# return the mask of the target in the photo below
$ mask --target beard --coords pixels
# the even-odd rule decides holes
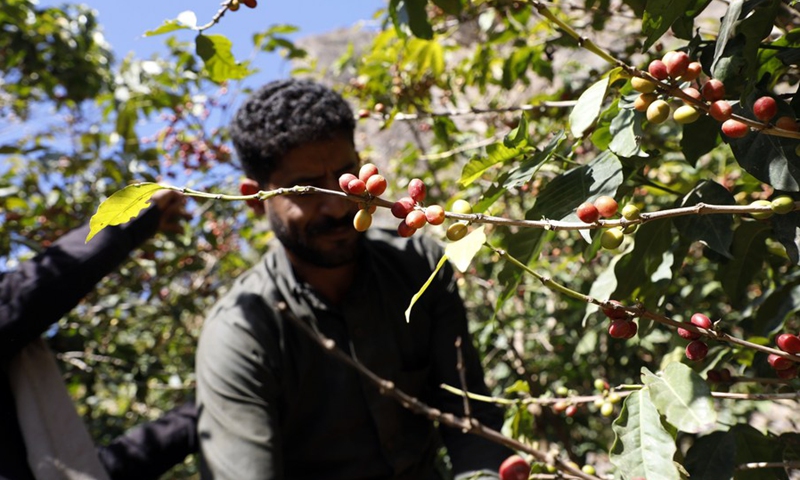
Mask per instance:
[[[269,208],[268,218],[274,233],[285,249],[304,262],[320,268],[335,268],[356,262],[358,255],[358,246],[364,234],[353,230],[353,221],[354,213],[339,219],[325,217],[317,221],[308,223],[302,231],[286,224]],[[319,238],[331,233],[343,229],[348,229],[355,234],[346,238],[333,241],[327,241]]]

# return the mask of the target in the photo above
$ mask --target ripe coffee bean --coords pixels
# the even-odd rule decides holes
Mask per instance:
[[[777,114],[778,106],[774,98],[767,96],[762,96],[755,101],[753,107],[753,112],[756,118],[764,122],[768,122],[770,120]]]
[[[600,196],[594,201],[594,205],[598,211],[601,217],[606,218],[611,218],[617,213],[618,209],[618,204],[615,199],[609,196]]]
[[[787,116],[783,116],[778,118],[775,122],[775,126],[782,129],[790,131],[798,131],[798,126],[797,122],[794,118]]]
[[[404,221],[398,225],[397,231],[400,236],[405,238],[410,237],[416,232],[415,228],[411,227]]]
[[[648,67],[648,72],[655,78],[659,80],[665,80],[669,75],[667,71],[667,68],[664,62],[660,60],[653,60]]]
[[[366,185],[361,179],[355,178],[348,183],[347,188],[350,194],[357,195],[363,195],[366,191]]]
[[[702,72],[702,65],[698,62],[691,62],[687,67],[686,72],[677,79],[683,82],[691,82],[695,80],[699,77]]]
[[[595,205],[589,202],[584,202],[577,208],[576,213],[578,217],[582,222],[587,223],[595,223],[599,219],[600,215],[599,211]]]
[[[670,77],[677,78],[685,74],[691,61],[690,57],[684,52],[674,52],[673,55],[664,57],[664,63]]]
[[[692,87],[688,87],[682,90],[682,92],[688,96],[692,98],[697,100],[701,100],[702,96],[701,94],[696,88]],[[683,99],[684,103],[686,103],[685,99],[684,101]]]
[[[695,361],[699,361],[703,360],[706,356],[708,352],[708,347],[706,343],[699,340],[695,340],[688,344],[685,351],[686,357],[690,360]]]
[[[241,3],[245,4],[247,7],[252,8],[256,8],[257,4],[257,0],[241,0]]]
[[[794,366],[796,367],[791,367],[787,369],[781,370],[776,371],[776,374],[779,378],[788,380],[792,379],[796,377],[798,373],[798,367]]]
[[[719,100],[712,103],[709,108],[709,115],[713,118],[718,121],[723,122],[731,118],[732,112],[732,108],[729,102],[725,100]]]
[[[499,475],[501,480],[528,480],[531,472],[531,468],[527,461],[526,461],[521,457],[517,455],[512,455],[502,462],[499,469]]]
[[[368,192],[372,195],[376,197],[382,195],[385,191],[387,187],[387,180],[382,175],[378,174],[372,174],[366,181],[366,188]]]
[[[397,218],[405,219],[408,214],[413,210],[414,206],[414,201],[409,197],[403,197],[394,203],[391,209],[391,214]]]
[[[422,180],[417,178],[414,178],[409,182],[408,189],[409,196],[416,202],[423,202],[426,196],[426,187]]]
[[[366,183],[369,178],[374,175],[378,173],[378,167],[371,163],[366,163],[360,167],[358,175],[359,179]]]
[[[617,308],[610,306],[608,307],[603,307],[602,312],[609,318],[613,320],[628,319],[629,313],[623,309]],[[615,305],[622,306],[621,302],[614,300],[609,300],[608,304],[609,303]]]
[[[741,138],[745,136],[749,133],[749,127],[745,124],[733,119],[729,119],[724,121],[721,127],[722,132],[727,136],[731,138]]]
[[[405,222],[408,226],[412,228],[417,229],[424,227],[427,221],[426,218],[425,213],[419,210],[411,210],[405,218]]]
[[[677,330],[678,335],[683,338],[689,340],[695,340],[701,337],[701,334],[693,331],[684,329],[679,327]],[[685,324],[691,324],[691,322],[682,322]]]
[[[433,225],[439,225],[443,223],[445,219],[445,212],[443,208],[439,205],[429,205],[425,210],[425,215],[427,222]]]
[[[725,95],[725,88],[724,84],[720,81],[716,79],[711,79],[704,84],[701,90],[703,96],[707,101],[712,102],[723,99]]]
[[[709,318],[709,317],[701,313],[694,313],[690,319],[691,323],[699,327],[706,329],[712,329],[713,323]]]
[[[615,320],[609,325],[608,330],[609,335],[613,338],[624,339],[631,338],[636,332],[637,328],[635,322],[625,319]]]
[[[785,370],[792,367],[795,363],[790,360],[775,354],[769,354],[768,358],[768,362],[774,370]]]
[[[348,186],[351,181],[358,179],[355,175],[351,173],[343,173],[339,178],[338,182],[341,190],[348,194],[351,193]]]
[[[796,354],[800,353],[800,337],[793,335],[789,333],[783,333],[777,337],[776,342],[777,346],[782,350],[788,353],[792,354]]]

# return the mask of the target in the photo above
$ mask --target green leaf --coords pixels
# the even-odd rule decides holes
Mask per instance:
[[[237,63],[231,51],[232,44],[230,40],[222,35],[198,35],[196,39],[196,53],[203,59],[206,71],[210,80],[216,83],[221,83],[227,80],[240,80],[245,78],[253,72],[244,64]]]
[[[800,211],[796,211],[781,215],[776,215],[770,218],[772,225],[775,238],[783,245],[790,260],[796,265],[800,264]]]
[[[145,37],[155,36],[179,30],[191,29],[186,25],[181,23],[176,19],[170,19],[172,20],[167,20],[160,26],[155,29],[146,31],[143,35]]]
[[[609,128],[609,132],[612,138],[608,148],[618,156],[627,158],[632,157],[648,157],[648,155],[641,150],[638,139],[644,135],[641,127],[642,115],[637,115],[635,111],[631,109],[620,109],[619,113],[611,122]]]
[[[684,15],[691,4],[693,0],[657,0],[659,1],[648,0],[646,4],[642,22],[642,32],[646,37],[641,51],[647,51],[670,27],[677,19]]]
[[[428,20],[426,8],[427,0],[391,0],[389,4],[389,13],[398,35],[402,37],[406,37],[405,27],[407,27],[414,36],[424,39],[429,40],[433,38],[433,30]]]
[[[615,436],[610,452],[611,463],[624,473],[626,478],[641,477],[650,480],[679,480],[680,475],[672,460],[676,450],[674,440],[661,423],[660,415],[650,398],[649,392],[646,388],[629,395],[625,400],[620,416],[614,421],[612,426]]]
[[[780,443],[776,437],[768,437],[750,425],[740,424],[734,426],[731,430],[735,437],[736,445],[735,463],[738,465],[755,462],[782,462],[782,451]],[[734,480],[761,480],[770,479],[783,480],[788,478],[783,468],[768,468],[736,471]]]
[[[759,307],[754,320],[752,328],[752,332],[757,335],[768,336],[778,331],[782,328],[787,318],[800,310],[800,284],[794,282],[787,285],[783,285],[777,289],[769,293],[767,297]]]
[[[477,252],[482,248],[486,241],[486,236],[484,232],[484,225],[476,228],[463,238],[455,242],[449,242],[445,248],[445,254],[452,262],[457,270],[463,273],[467,271],[471,262]]]
[[[666,416],[666,420],[681,431],[689,433],[701,433],[714,428],[717,416],[708,386],[703,378],[686,365],[678,362],[672,362],[666,367],[661,375],[655,375],[646,368],[642,366],[642,376],[643,382],[649,389],[652,402],[660,412]]]
[[[691,124],[686,124],[682,126],[682,135],[680,143],[681,149],[687,162],[695,167],[698,159],[716,147],[720,142],[720,126],[718,122],[711,117],[703,115],[695,122]]]
[[[720,282],[732,305],[742,307],[747,300],[745,293],[755,277],[761,271],[764,260],[767,255],[766,239],[770,230],[769,225],[761,222],[744,222],[735,230],[731,250],[732,258],[722,264],[718,270],[717,278]]]
[[[726,257],[731,258],[729,250],[733,239],[733,216],[729,214],[715,214],[711,215],[688,215],[673,218],[673,222],[681,235],[691,241],[701,241],[714,251]],[[724,205],[735,205],[735,200],[728,190],[711,180],[701,182],[688,194],[678,202],[680,207],[694,206],[700,203]]]
[[[610,76],[605,76],[590,87],[580,96],[569,117],[570,131],[575,138],[581,138],[597,119],[600,114],[602,105],[609,85]]]
[[[729,39],[733,37],[734,28],[740,17],[742,12],[743,0],[731,0],[728,4],[728,8],[722,20],[716,42],[713,60],[710,67],[712,71],[721,57],[724,51]]]
[[[550,159],[566,137],[563,131],[561,131],[551,139],[542,151],[537,150],[535,154],[522,161],[518,168],[513,169],[502,181],[503,188],[515,188],[529,182],[538,171],[544,163]]]
[[[438,263],[436,267],[424,284],[421,287],[412,297],[408,306],[404,313],[407,324],[410,322],[410,314],[413,307],[418,300],[424,293],[432,282],[440,270],[444,265],[448,259],[446,252],[441,258]]]
[[[487,147],[487,153],[486,157],[481,157],[477,156],[472,159],[464,166],[459,183],[462,187],[466,187],[470,185],[484,174],[488,169],[497,164],[506,162],[516,158],[521,154],[522,150],[518,148],[509,148],[500,143],[495,143]]]
[[[663,296],[663,286],[651,281],[651,277],[663,263],[664,255],[673,245],[674,238],[671,221],[656,221],[642,224],[635,234],[635,241],[633,250],[626,254],[616,263],[615,274],[617,286],[612,297],[617,299],[629,298],[636,292],[637,297],[640,301],[649,300],[644,304],[650,308],[656,307],[655,297]]]
[[[734,458],[736,450],[735,436],[729,432],[717,431],[696,439],[688,451],[684,462],[684,466],[690,474],[692,480],[730,480],[734,473],[735,467]]]
[[[505,136],[503,140],[503,145],[508,148],[513,148],[523,146],[526,144],[529,137],[527,117],[524,112],[520,115],[518,125]]]
[[[408,43],[407,52],[408,57],[415,62],[417,71],[414,78],[419,79],[426,75],[439,76],[445,71],[444,49],[440,42],[415,38]]]
[[[128,186],[116,192],[100,204],[97,211],[90,219],[90,230],[85,242],[87,242],[104,228],[108,226],[120,225],[129,221],[137,216],[142,210],[150,205],[150,199],[153,193],[166,187],[153,183],[140,183]]]

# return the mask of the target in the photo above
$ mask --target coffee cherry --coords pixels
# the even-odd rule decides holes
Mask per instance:
[[[597,208],[594,204],[588,202],[584,202],[577,208],[576,213],[578,217],[582,222],[587,223],[595,223],[599,218],[600,214]]]
[[[398,225],[397,231],[400,236],[405,238],[410,237],[416,232],[416,229],[411,227],[404,221]]]
[[[613,391],[610,391],[607,397],[608,402],[615,404],[620,402],[622,398],[619,395],[619,394],[612,390]]]
[[[778,106],[774,98],[767,96],[763,96],[758,98],[753,105],[753,113],[756,118],[764,122],[768,122],[770,120],[777,114]]]
[[[764,200],[756,200],[749,205],[752,206],[770,207],[770,210],[765,211],[751,212],[750,214],[754,219],[762,220],[770,218],[774,213],[771,209],[771,202]]]
[[[706,329],[711,329],[713,326],[713,322],[709,318],[709,317],[701,313],[694,313],[690,319],[690,322],[696,326]]]
[[[350,173],[343,173],[339,178],[338,182],[341,190],[348,194],[351,193],[348,186],[352,180],[357,180],[357,178],[354,174]]]
[[[728,119],[722,124],[721,129],[723,133],[727,136],[731,138],[741,138],[745,136],[749,133],[749,127],[745,124],[736,120],[732,119]]]
[[[615,308],[611,306],[607,307],[603,307],[602,312],[609,318],[613,320],[627,319],[629,315],[627,311],[620,308]],[[616,300],[609,300],[608,304],[609,303],[614,305],[623,306],[620,302]]]
[[[363,195],[366,191],[366,185],[361,179],[355,178],[348,183],[347,188],[349,193],[355,195]]]
[[[638,330],[638,326],[635,322],[631,321],[629,321],[628,330],[627,334],[622,338],[627,339],[629,339],[635,336]]]
[[[425,215],[425,213],[419,210],[414,210],[409,212],[405,219],[405,223],[411,228],[418,229],[424,227],[427,221]]]
[[[631,221],[635,220],[640,218],[640,209],[636,205],[632,204],[628,204],[624,206],[621,213],[624,218]]]
[[[650,104],[658,98],[658,95],[655,93],[641,93],[634,101],[634,110],[645,113]]]
[[[795,363],[788,359],[783,357],[776,354],[769,354],[768,358],[768,362],[774,370],[785,370],[793,366]]]
[[[581,467],[581,471],[589,475],[594,475],[596,474],[596,470],[594,466],[590,465],[585,465]]]
[[[605,380],[598,378],[599,379],[595,379],[593,385],[596,390],[600,391],[604,391],[608,389],[608,384]]]
[[[667,71],[667,68],[663,61],[659,60],[654,60],[650,62],[648,68],[648,72],[655,78],[659,80],[665,80],[669,75]]]
[[[375,104],[373,108],[375,112],[380,113],[384,113],[386,106],[382,103],[379,102]]]
[[[353,221],[354,227],[357,231],[362,232],[366,231],[370,226],[372,222],[372,216],[369,211],[365,209],[360,209],[356,214]]]
[[[357,114],[358,116],[358,118],[366,118],[370,116],[370,111],[362,108],[363,109],[359,109]]]
[[[239,0],[230,0],[228,4],[228,9],[231,11],[238,11],[240,7],[240,3]]]
[[[413,210],[414,206],[414,201],[409,197],[403,197],[394,203],[391,208],[391,214],[397,218],[405,219],[408,214]]]
[[[449,226],[446,232],[446,237],[451,241],[456,241],[460,240],[466,236],[468,229],[467,225],[461,222],[457,222]]]
[[[451,209],[454,213],[465,214],[472,214],[472,207],[468,201],[462,199],[458,199],[453,202]]]
[[[611,416],[614,412],[614,406],[611,402],[606,402],[601,405],[600,411],[601,415],[607,417]]]
[[[685,351],[686,356],[689,360],[694,361],[699,361],[703,360],[706,356],[708,352],[708,347],[706,343],[700,340],[695,340],[688,344]]]
[[[664,122],[669,118],[670,110],[669,104],[666,101],[658,99],[651,103],[646,112],[646,117],[648,121],[654,124],[659,124]]]
[[[425,210],[425,215],[427,222],[433,225],[439,225],[443,223],[445,219],[445,212],[443,208],[439,205],[429,205]]]
[[[787,116],[783,116],[778,118],[775,122],[775,126],[781,129],[792,131],[798,131],[798,126],[797,121],[792,117]]]
[[[631,338],[636,332],[637,327],[635,323],[629,320],[625,319],[615,320],[609,325],[608,330],[609,335],[613,338],[624,339]]]
[[[773,212],[780,214],[786,214],[792,212],[794,209],[794,201],[791,197],[784,195],[774,198],[770,203]]]
[[[709,115],[713,118],[718,121],[723,122],[731,118],[732,112],[732,108],[729,102],[725,100],[717,100],[710,105],[709,110]]]
[[[695,80],[699,77],[702,72],[702,65],[698,62],[691,62],[687,67],[685,73],[678,78],[679,81],[684,82],[691,82]]]
[[[684,52],[675,52],[673,55],[664,57],[664,63],[670,77],[677,78],[683,75],[686,71],[691,61],[690,57]]]
[[[423,202],[426,196],[426,189],[425,185],[421,179],[415,178],[409,182],[408,188],[408,192],[411,198],[416,202]]]
[[[682,105],[675,110],[673,114],[673,119],[679,124],[690,124],[695,122],[701,117],[701,112],[692,106],[688,105]]]
[[[706,372],[708,382],[714,383],[718,383],[721,382],[722,377],[720,371],[712,369]]]
[[[684,329],[679,327],[677,330],[678,335],[683,338],[689,340],[695,340],[701,337],[701,334],[693,331]],[[691,324],[691,322],[682,322],[685,324]]]
[[[725,88],[724,84],[720,81],[716,79],[711,79],[704,84],[701,90],[703,96],[707,101],[712,102],[723,99],[725,95]]]
[[[779,348],[784,351],[791,354],[796,354],[800,353],[800,337],[787,333],[785,333],[778,336],[776,340],[776,343]]]
[[[369,178],[374,175],[378,174],[378,167],[371,163],[366,163],[359,169],[358,178],[366,183]]]
[[[374,174],[369,177],[366,181],[366,188],[370,195],[377,197],[383,194],[387,187],[387,180],[382,175],[378,174]]]
[[[526,461],[521,457],[517,455],[512,455],[502,462],[499,468],[499,475],[501,480],[528,480],[531,472],[531,468],[527,461]]]
[[[601,246],[606,249],[612,250],[617,248],[623,243],[624,235],[622,229],[617,227],[616,227],[605,230],[601,235]]]
[[[701,94],[696,88],[692,87],[687,87],[682,90],[683,93],[689,97],[694,99],[697,100],[701,100],[702,97]],[[687,101],[685,100],[681,100],[685,103],[687,103]]]
[[[617,213],[618,209],[618,204],[614,198],[609,196],[600,196],[594,201],[594,205],[598,211],[601,217],[606,218],[611,218]]]
[[[565,410],[564,414],[568,417],[572,417],[576,414],[578,409],[577,406],[573,404],[574,405],[569,405]]]
[[[655,91],[656,85],[652,82],[646,79],[638,77],[632,77],[631,80],[631,84],[633,89],[641,93],[650,93]]]
[[[776,374],[779,378],[788,380],[792,379],[796,377],[798,373],[798,367],[794,366],[796,367],[791,367],[787,369],[781,370],[776,371]]]
[[[241,3],[244,3],[247,7],[252,8],[256,8],[257,4],[257,0],[241,0]]]

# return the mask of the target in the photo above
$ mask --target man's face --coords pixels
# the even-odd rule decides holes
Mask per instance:
[[[354,262],[357,255],[357,244],[361,234],[353,228],[353,218],[358,210],[357,204],[341,197],[325,194],[287,195],[275,197],[265,202],[268,217],[275,235],[294,258],[318,267],[332,268]],[[359,159],[354,147],[347,138],[336,137],[330,140],[323,140],[292,149],[271,174],[267,186],[270,190],[283,187],[302,186],[311,186],[339,191],[338,178],[342,173],[357,173]]]

